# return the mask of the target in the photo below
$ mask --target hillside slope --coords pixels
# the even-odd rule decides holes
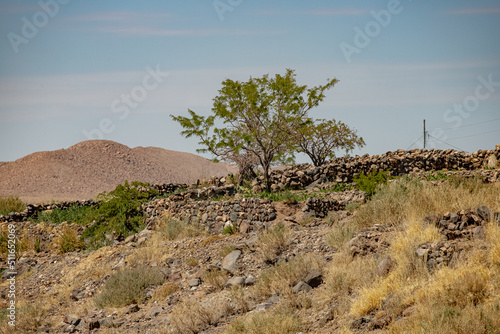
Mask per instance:
[[[199,179],[225,175],[234,171],[234,166],[222,163],[214,163],[207,159],[193,154],[167,150],[154,147],[142,147],[130,148],[126,146],[112,141],[102,140],[83,141],[69,148],[53,151],[36,152],[15,161],[0,164],[0,196],[16,195],[29,202],[39,202],[55,200],[68,200],[92,198],[102,191],[108,191],[127,180],[154,183],[187,183],[194,182]]]

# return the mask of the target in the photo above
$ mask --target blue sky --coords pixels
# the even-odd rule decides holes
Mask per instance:
[[[152,146],[194,153],[198,147],[196,139],[184,139],[179,133],[182,129],[170,119],[169,114],[186,115],[188,108],[205,115],[210,113],[212,102],[223,79],[247,80],[251,76],[284,73],[286,68],[295,68],[299,84],[319,85],[334,77],[341,81],[328,93],[323,104],[310,113],[318,118],[336,118],[357,129],[367,145],[354,154],[380,154],[390,150],[422,147],[422,120],[426,119],[430,147],[462,149],[468,151],[493,148],[500,140],[500,3],[496,1],[341,1],[255,0],[127,1],[61,0],[17,1],[3,0],[0,6],[0,161],[11,161],[36,151],[65,148],[90,138],[102,138],[116,141],[131,147]]]

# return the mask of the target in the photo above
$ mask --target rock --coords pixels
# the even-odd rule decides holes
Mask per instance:
[[[245,284],[245,278],[243,277],[237,276],[229,279],[225,285],[226,288],[242,286]]]
[[[244,222],[241,223],[239,228],[239,232],[243,234],[245,234],[249,232],[250,228],[250,227],[248,223],[244,221]]]
[[[157,317],[159,313],[160,314],[163,310],[163,307],[159,306],[155,306],[157,307],[153,307],[149,312],[147,316],[150,319]]]
[[[492,215],[491,211],[488,207],[484,206],[479,206],[476,210],[478,216],[482,219],[487,222],[491,220]]]
[[[495,155],[491,155],[488,159],[486,164],[487,168],[493,169],[497,167],[498,165],[498,160]]]
[[[136,304],[131,304],[128,308],[126,312],[126,314],[134,313],[139,311],[140,309],[138,305]]]
[[[319,286],[319,285],[323,283],[323,277],[321,271],[317,270],[314,270],[310,272],[309,273],[304,280],[304,282],[310,286],[311,288],[315,288]]]
[[[201,280],[197,278],[196,278],[189,281],[188,286],[191,287],[195,287],[200,285],[201,284]]]
[[[275,295],[270,297],[269,297],[267,301],[268,303],[275,304],[279,302],[280,301],[280,297],[279,295]]]
[[[394,265],[394,263],[391,257],[389,256],[385,256],[379,263],[377,269],[379,276],[385,277],[386,276],[387,276],[392,269]]]
[[[111,327],[112,325],[112,321],[108,318],[103,318],[98,320],[99,326],[99,328]]]
[[[413,306],[408,307],[402,312],[402,316],[405,317],[411,316],[413,314],[417,311],[417,307],[415,305],[411,305]]]
[[[141,237],[137,239],[137,246],[141,246],[145,245],[145,244],[147,240],[147,238],[145,237]]]
[[[222,261],[222,268],[226,270],[231,273],[234,273],[236,263],[241,254],[241,250],[237,250],[233,251],[227,255],[226,255]]]
[[[99,320],[95,319],[96,320],[91,320],[88,325],[88,329],[91,331],[95,329],[99,329],[100,328],[100,324]]]
[[[134,242],[136,239],[136,235],[131,235],[124,239],[125,244],[132,242]]]
[[[486,232],[484,227],[482,226],[478,226],[473,229],[473,234],[474,238],[479,239],[485,239],[486,235]]]
[[[248,286],[255,284],[256,280],[256,278],[252,275],[250,275],[246,277],[245,281],[245,285]]]
[[[68,326],[64,329],[65,334],[66,333],[74,333],[76,330],[76,326],[72,325],[70,325]]]
[[[298,293],[302,291],[306,292],[310,292],[308,291],[312,290],[312,287],[308,285],[308,284],[303,281],[301,281],[295,285],[292,290],[294,293]]]
[[[424,257],[428,254],[429,250],[427,249],[420,248],[415,251],[416,256],[419,257],[423,258]]]
[[[266,303],[262,303],[257,305],[255,309],[256,312],[266,311],[268,309],[272,306],[272,304],[267,302]]]
[[[82,299],[85,298],[85,291],[83,287],[79,287],[74,289],[73,289],[71,293],[71,298],[77,301]]]

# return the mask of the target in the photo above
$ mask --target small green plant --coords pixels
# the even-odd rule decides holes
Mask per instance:
[[[427,181],[436,181],[447,180],[449,177],[450,176],[445,173],[447,172],[441,171],[433,171],[429,173],[426,178]]]
[[[236,229],[235,225],[231,223],[232,224],[227,224],[223,229],[222,234],[235,234],[237,230]]]
[[[370,174],[358,173],[354,180],[357,184],[358,189],[366,192],[369,198],[374,195],[380,185],[385,185],[390,178],[389,171],[381,171],[373,170]]]
[[[96,304],[99,308],[116,307],[120,307],[135,303],[139,303],[144,301],[146,297],[144,293],[146,288],[153,285],[162,285],[165,281],[165,276],[159,269],[145,266],[135,268],[131,268],[120,271],[111,276],[106,283],[101,293],[94,299]]]
[[[7,215],[12,212],[20,212],[24,211],[25,207],[25,204],[18,198],[20,197],[15,196],[1,197],[0,195],[0,215]]]
[[[36,238],[34,244],[34,249],[36,253],[39,253],[41,251],[40,238]]]

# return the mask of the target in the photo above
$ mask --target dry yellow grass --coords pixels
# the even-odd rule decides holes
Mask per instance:
[[[391,223],[398,224],[412,220],[420,220],[426,215],[433,213],[438,213],[442,214],[485,205],[494,211],[500,211],[500,186],[496,184],[485,184],[479,179],[452,179],[436,187],[431,183],[405,177],[405,178],[390,183],[373,196],[372,200],[359,208],[354,220],[355,226],[371,226],[375,224],[382,224]]]
[[[227,334],[236,334],[240,333],[251,334],[260,334],[264,333],[269,334],[294,334],[301,331],[300,319],[288,310],[275,310],[277,311],[272,311],[253,313],[232,322],[226,329],[224,333]]]

